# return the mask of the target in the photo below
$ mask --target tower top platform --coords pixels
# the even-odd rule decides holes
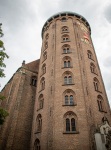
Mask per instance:
[[[43,36],[43,31],[46,26],[53,20],[59,17],[69,16],[73,16],[77,17],[77,18],[82,20],[84,23],[85,21],[85,23],[89,29],[91,34],[91,29],[89,24],[87,20],[82,16],[74,12],[66,11],[64,12],[60,12],[52,16],[47,20],[43,26],[42,31],[42,38]]]

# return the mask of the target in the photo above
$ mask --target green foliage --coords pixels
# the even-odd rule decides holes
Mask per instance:
[[[5,96],[0,95],[0,100],[4,100],[5,98]]]
[[[4,70],[3,68],[7,67],[6,66],[3,61],[4,61],[5,58],[9,58],[10,57],[6,54],[3,41],[1,39],[0,42],[0,77],[5,77]],[[4,36],[3,35],[1,27],[2,24],[0,24],[0,37]]]
[[[3,41],[1,39],[0,42],[0,77],[5,77],[4,71],[3,67],[4,69],[6,66],[4,62],[5,57],[6,58],[8,58],[10,57],[6,54]],[[4,123],[5,119],[8,115],[8,113],[5,109],[1,108],[0,109],[0,125],[2,125]],[[0,38],[4,35],[2,31],[1,26],[2,25],[0,22]],[[6,98],[4,96],[0,95],[0,101],[4,100]]]
[[[2,125],[4,123],[5,119],[9,114],[8,113],[5,109],[1,108],[0,109],[0,125]]]

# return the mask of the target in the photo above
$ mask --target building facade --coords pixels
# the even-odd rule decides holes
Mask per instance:
[[[1,104],[3,108],[4,108],[8,111],[9,115],[6,119],[6,120],[2,127],[1,125],[0,132],[0,150],[29,150],[30,148],[30,144],[32,125],[33,117],[33,113],[35,101],[36,86],[37,78],[38,74],[39,60],[37,60],[30,63],[26,64],[23,62],[22,66],[19,68],[9,81],[1,92],[6,98]]]
[[[3,126],[1,132],[1,137],[0,142],[3,150],[23,150],[27,149],[34,150],[100,150],[106,150],[107,136],[110,129],[111,119],[110,109],[105,89],[93,44],[91,37],[91,29],[89,24],[86,19],[82,16],[72,12],[61,12],[48,19],[44,25],[42,31],[42,45],[40,61],[38,60],[27,64],[23,64],[21,68],[17,71],[11,80],[2,91],[7,98],[7,100],[2,106],[6,107],[9,112],[9,116]]]

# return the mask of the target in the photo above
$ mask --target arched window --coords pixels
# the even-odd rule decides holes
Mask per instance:
[[[96,66],[92,63],[90,63],[90,68],[91,72],[96,74],[97,73],[96,70]]]
[[[36,76],[32,76],[31,79],[31,84],[32,86],[36,86],[37,82],[37,77]]]
[[[77,132],[77,117],[74,112],[70,111],[68,112],[64,115],[65,127],[65,132],[70,133],[71,131],[71,133],[75,132],[73,133]]]
[[[68,75],[64,77],[64,84],[72,84],[72,76]]]
[[[71,60],[66,60],[65,59],[64,64],[65,69],[67,66],[67,68],[71,66],[70,61]]]
[[[46,72],[46,64],[43,64],[42,67],[42,74],[45,74]]]
[[[62,41],[65,42],[69,41],[69,35],[66,34],[62,36]]]
[[[41,132],[42,130],[42,118],[41,114],[38,114],[37,118],[36,122],[37,120],[37,132]]]
[[[48,48],[48,44],[47,40],[44,44],[44,49],[47,49]]]
[[[38,139],[36,139],[34,143],[34,150],[40,150],[40,140]]]
[[[74,100],[73,95],[67,96],[69,95],[65,95],[65,105],[74,105]]]
[[[64,51],[62,52],[66,54],[71,52],[70,47],[68,44],[64,44],[66,45],[63,45],[62,49]]]
[[[47,52],[46,50],[43,54],[43,61],[47,59]]]
[[[71,58],[68,56],[67,56],[63,58],[63,63],[64,63],[63,67],[66,68],[70,68],[71,66]]]
[[[64,82],[65,85],[72,84],[73,84],[73,76],[72,78],[73,74],[69,71],[67,71],[63,74]]]
[[[45,37],[46,41],[49,37],[49,34],[47,33]]]
[[[98,107],[99,111],[104,112],[102,111],[106,112],[105,111],[104,101],[101,95],[98,95],[97,98]]]
[[[63,22],[66,22],[67,21],[66,17],[64,17],[60,20]]]
[[[87,52],[88,58],[93,60],[93,55],[91,51],[89,49]]]
[[[63,104],[67,106],[71,106],[76,105],[76,101],[75,98],[76,100],[74,91],[70,90],[72,89],[68,89],[64,91],[66,92],[63,93]]]
[[[43,90],[45,89],[45,78],[43,76],[40,82],[41,88],[41,90]]]
[[[68,27],[67,26],[63,26],[61,30],[62,30],[62,33],[68,32]]]
[[[107,122],[108,122],[109,125],[109,123],[108,119],[104,116],[102,119],[102,123]]]
[[[93,80],[95,91],[100,91],[98,92],[102,91],[100,89],[100,84],[97,78],[95,77]]]
[[[39,98],[38,99],[39,105],[39,109],[42,109],[43,108],[44,100],[43,94],[40,94]]]

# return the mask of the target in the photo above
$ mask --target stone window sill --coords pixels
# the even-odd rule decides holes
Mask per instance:
[[[70,32],[68,31],[62,31],[61,34],[68,33]]]
[[[66,131],[64,132],[62,133],[64,134],[79,134],[79,131]]]
[[[61,54],[68,54],[73,53],[71,51],[66,53],[64,52]]]
[[[76,85],[72,83],[70,84],[64,84],[61,86],[65,86]]]
[[[63,104],[62,106],[77,106],[77,104],[72,104],[74,105],[66,104],[68,105]]]
[[[94,72],[90,72],[92,73],[98,76],[98,74]]]
[[[74,68],[71,66],[69,67],[63,67],[60,69],[64,69],[67,68],[65,69],[70,68]]]
[[[33,134],[36,134],[41,133],[41,131],[38,131]]]
[[[38,111],[43,109],[44,108],[40,108],[38,109],[36,110]]]
[[[61,43],[70,42],[70,40],[65,40],[67,41],[61,41]]]
[[[40,89],[39,93],[45,89],[45,88],[41,90]]]
[[[43,72],[40,76],[40,77],[44,75],[46,72],[44,74]]]
[[[47,59],[47,58],[43,60],[42,63]]]
[[[98,110],[102,113],[103,111],[103,113],[107,113],[107,111],[102,110]]]
[[[103,93],[101,91],[95,90],[96,92]]]

